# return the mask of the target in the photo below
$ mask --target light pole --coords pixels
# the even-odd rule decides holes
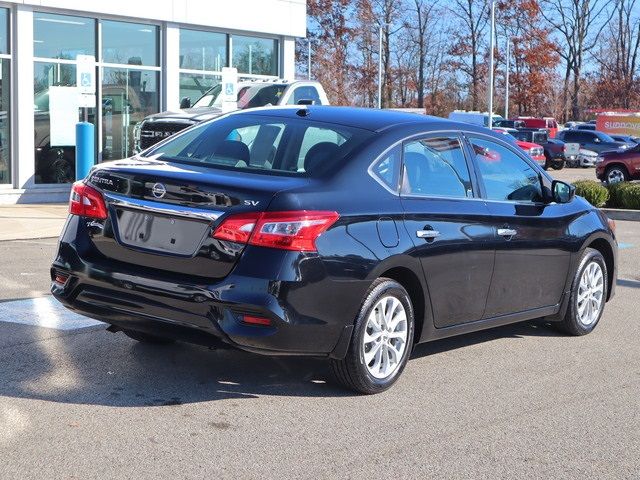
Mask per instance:
[[[308,70],[308,80],[311,80],[311,38],[308,38],[308,66],[307,64]]]
[[[378,81],[378,99],[377,97],[378,106],[377,104],[378,109],[381,109],[382,97],[382,29],[383,25],[382,22],[379,26],[379,50]]]
[[[495,0],[491,0],[491,15],[490,38],[490,46],[489,69],[488,108],[488,128],[492,128],[493,106],[494,72],[494,67],[495,31]]]
[[[510,64],[510,39],[511,38],[507,37],[506,46],[506,62],[505,85],[505,103],[504,118],[507,119],[509,118],[509,86]]]

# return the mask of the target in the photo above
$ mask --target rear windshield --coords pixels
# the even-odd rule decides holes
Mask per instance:
[[[373,136],[372,132],[352,127],[315,122],[298,117],[290,118],[243,114],[227,116],[195,126],[161,144],[142,153],[142,157],[152,157],[164,160],[218,168],[251,170],[266,173],[300,175],[314,175],[337,169],[349,154]]]

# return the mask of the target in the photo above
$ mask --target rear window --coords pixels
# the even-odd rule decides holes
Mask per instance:
[[[259,116],[247,114],[231,115],[195,126],[144,152],[141,156],[217,168],[248,170],[267,173],[301,175],[315,175],[338,169],[349,154],[373,136],[372,132],[356,128],[310,121],[299,117],[290,118]]]

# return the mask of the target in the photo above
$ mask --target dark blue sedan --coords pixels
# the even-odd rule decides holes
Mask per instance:
[[[576,336],[593,331],[615,289],[617,250],[614,223],[580,197],[575,197],[573,186],[552,179],[513,143],[485,128],[413,114],[341,107],[295,106],[242,111],[191,127],[131,158],[98,165],[85,179],[73,185],[68,218],[51,271],[53,295],[67,307],[104,322],[140,342],[157,343],[179,340],[211,346],[230,346],[262,354],[310,355],[328,358],[339,381],[358,392],[373,393],[387,389],[400,377],[415,344],[539,317]]]

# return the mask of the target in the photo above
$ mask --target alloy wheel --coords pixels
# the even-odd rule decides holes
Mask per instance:
[[[619,169],[615,168],[609,171],[607,175],[607,182],[610,184],[618,183],[624,181],[625,179],[624,173]]]
[[[385,379],[391,376],[398,368],[401,362],[407,346],[408,324],[404,305],[395,296],[385,296],[377,302],[369,315],[363,337],[364,359],[368,372],[377,379]]]
[[[585,268],[582,273],[578,289],[577,304],[577,311],[578,321],[583,325],[587,327],[592,325],[597,321],[602,305],[604,293],[604,277],[602,267],[596,262],[590,262]]]

